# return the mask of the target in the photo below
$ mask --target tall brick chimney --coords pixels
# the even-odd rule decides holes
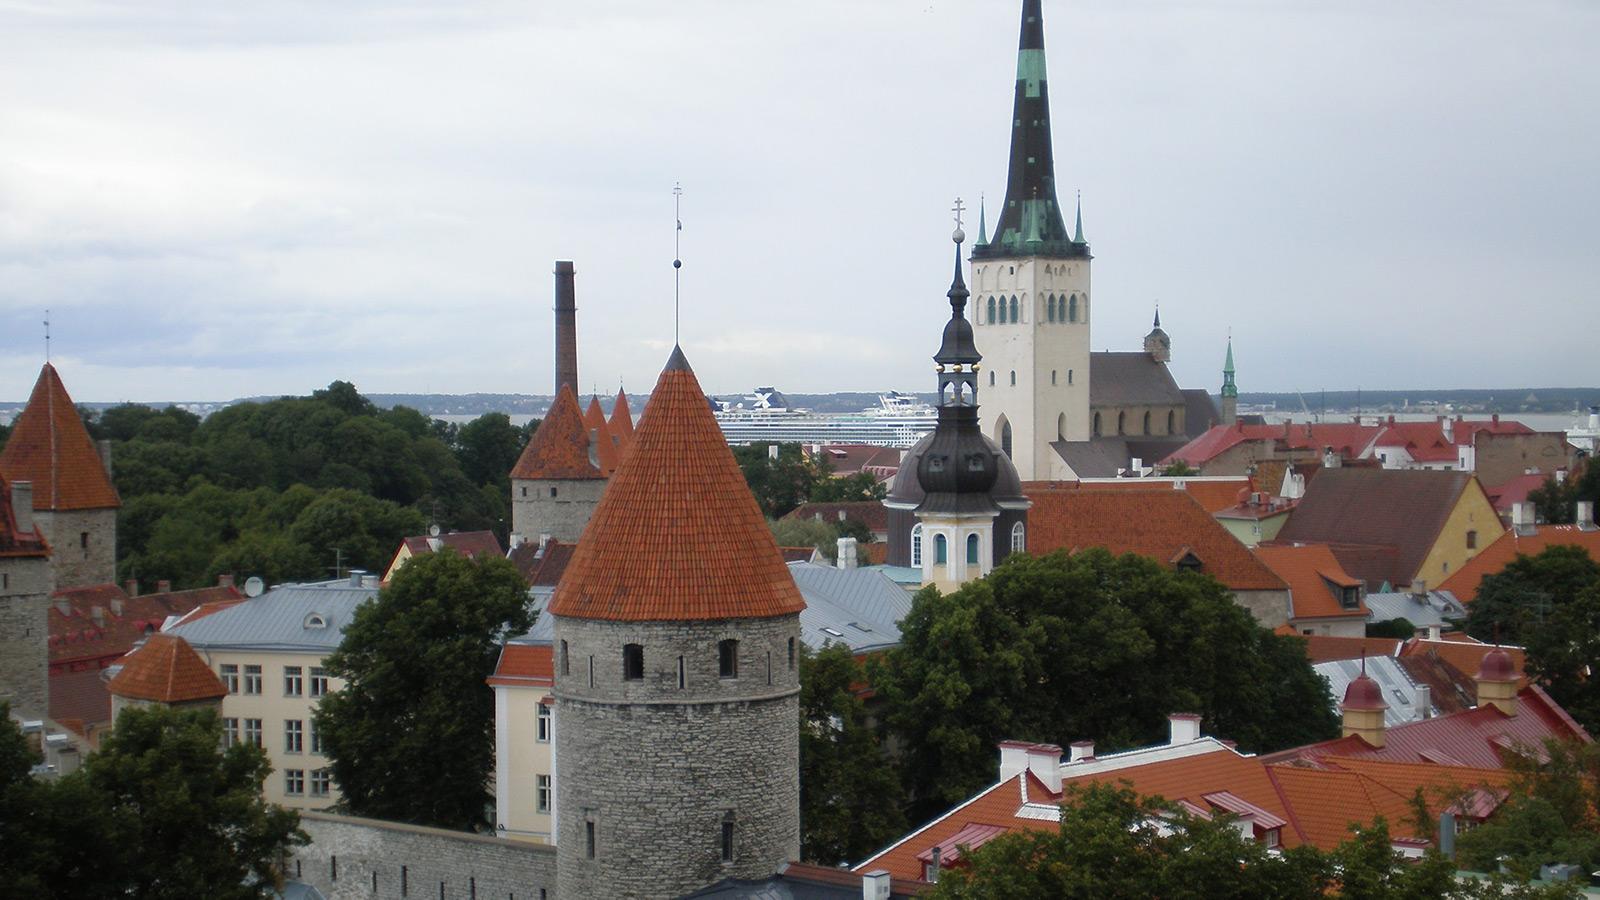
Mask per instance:
[[[559,394],[564,384],[570,386],[575,394],[579,391],[577,365],[575,282],[574,262],[557,260],[555,271],[555,393]]]

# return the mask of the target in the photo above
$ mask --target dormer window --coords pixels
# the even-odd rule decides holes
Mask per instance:
[[[968,470],[972,472],[983,472],[985,469],[984,457],[980,454],[973,454],[968,457]]]
[[[944,471],[945,467],[945,461],[943,456],[928,456],[929,473],[939,473]]]
[[[323,614],[316,612],[311,612],[304,617],[303,624],[303,628],[310,630],[318,630],[325,629],[328,624],[328,620]]]

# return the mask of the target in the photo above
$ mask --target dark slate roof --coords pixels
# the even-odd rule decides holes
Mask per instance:
[[[1185,405],[1187,401],[1164,363],[1158,362],[1149,354],[1141,352],[1100,352],[1091,354],[1090,381],[1090,407],[1124,407],[1142,405]]]
[[[1146,466],[1152,465],[1183,446],[1187,440],[1183,435],[1172,438],[1152,437],[1104,437],[1083,441],[1054,441],[1050,445],[1079,478],[1117,477],[1119,469],[1128,468],[1133,458],[1140,458]]]
[[[531,587],[553,587],[558,583],[576,549],[576,544],[550,539],[542,551],[537,541],[527,541],[510,551],[508,558]]]
[[[1340,468],[1324,469],[1308,486],[1305,494],[1278,535],[1277,541],[1330,542],[1346,570],[1372,584],[1408,585],[1424,561],[1464,491],[1476,488],[1473,474],[1447,471]],[[1341,552],[1341,544],[1394,549],[1394,554],[1359,554]]]
[[[1205,433],[1212,425],[1221,423],[1221,414],[1208,391],[1204,389],[1182,389],[1181,393],[1185,403],[1185,434],[1191,439]]]

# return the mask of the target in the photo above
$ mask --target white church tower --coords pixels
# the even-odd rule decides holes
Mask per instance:
[[[1082,235],[1081,206],[1077,212],[1074,231],[1069,234],[1058,202],[1054,174],[1040,0],[1023,0],[1007,192],[991,241],[983,217],[970,259],[975,341],[989,369],[979,382],[987,389],[982,428],[1010,457],[1024,481],[1050,479],[1056,455],[1049,445],[1055,440],[1082,441],[1091,438],[1090,403],[1090,250]]]

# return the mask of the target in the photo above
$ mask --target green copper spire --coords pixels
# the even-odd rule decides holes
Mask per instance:
[[[980,193],[980,219],[978,236],[975,242],[975,246],[988,244],[984,198]]]
[[[1077,194],[1075,231],[1073,239],[1073,243],[1081,245],[1085,243],[1083,235],[1081,207],[1081,191]]]
[[[1236,398],[1238,393],[1235,381],[1235,370],[1230,337],[1228,341],[1225,363],[1223,371],[1223,384],[1221,390],[1221,396],[1227,398]]]

